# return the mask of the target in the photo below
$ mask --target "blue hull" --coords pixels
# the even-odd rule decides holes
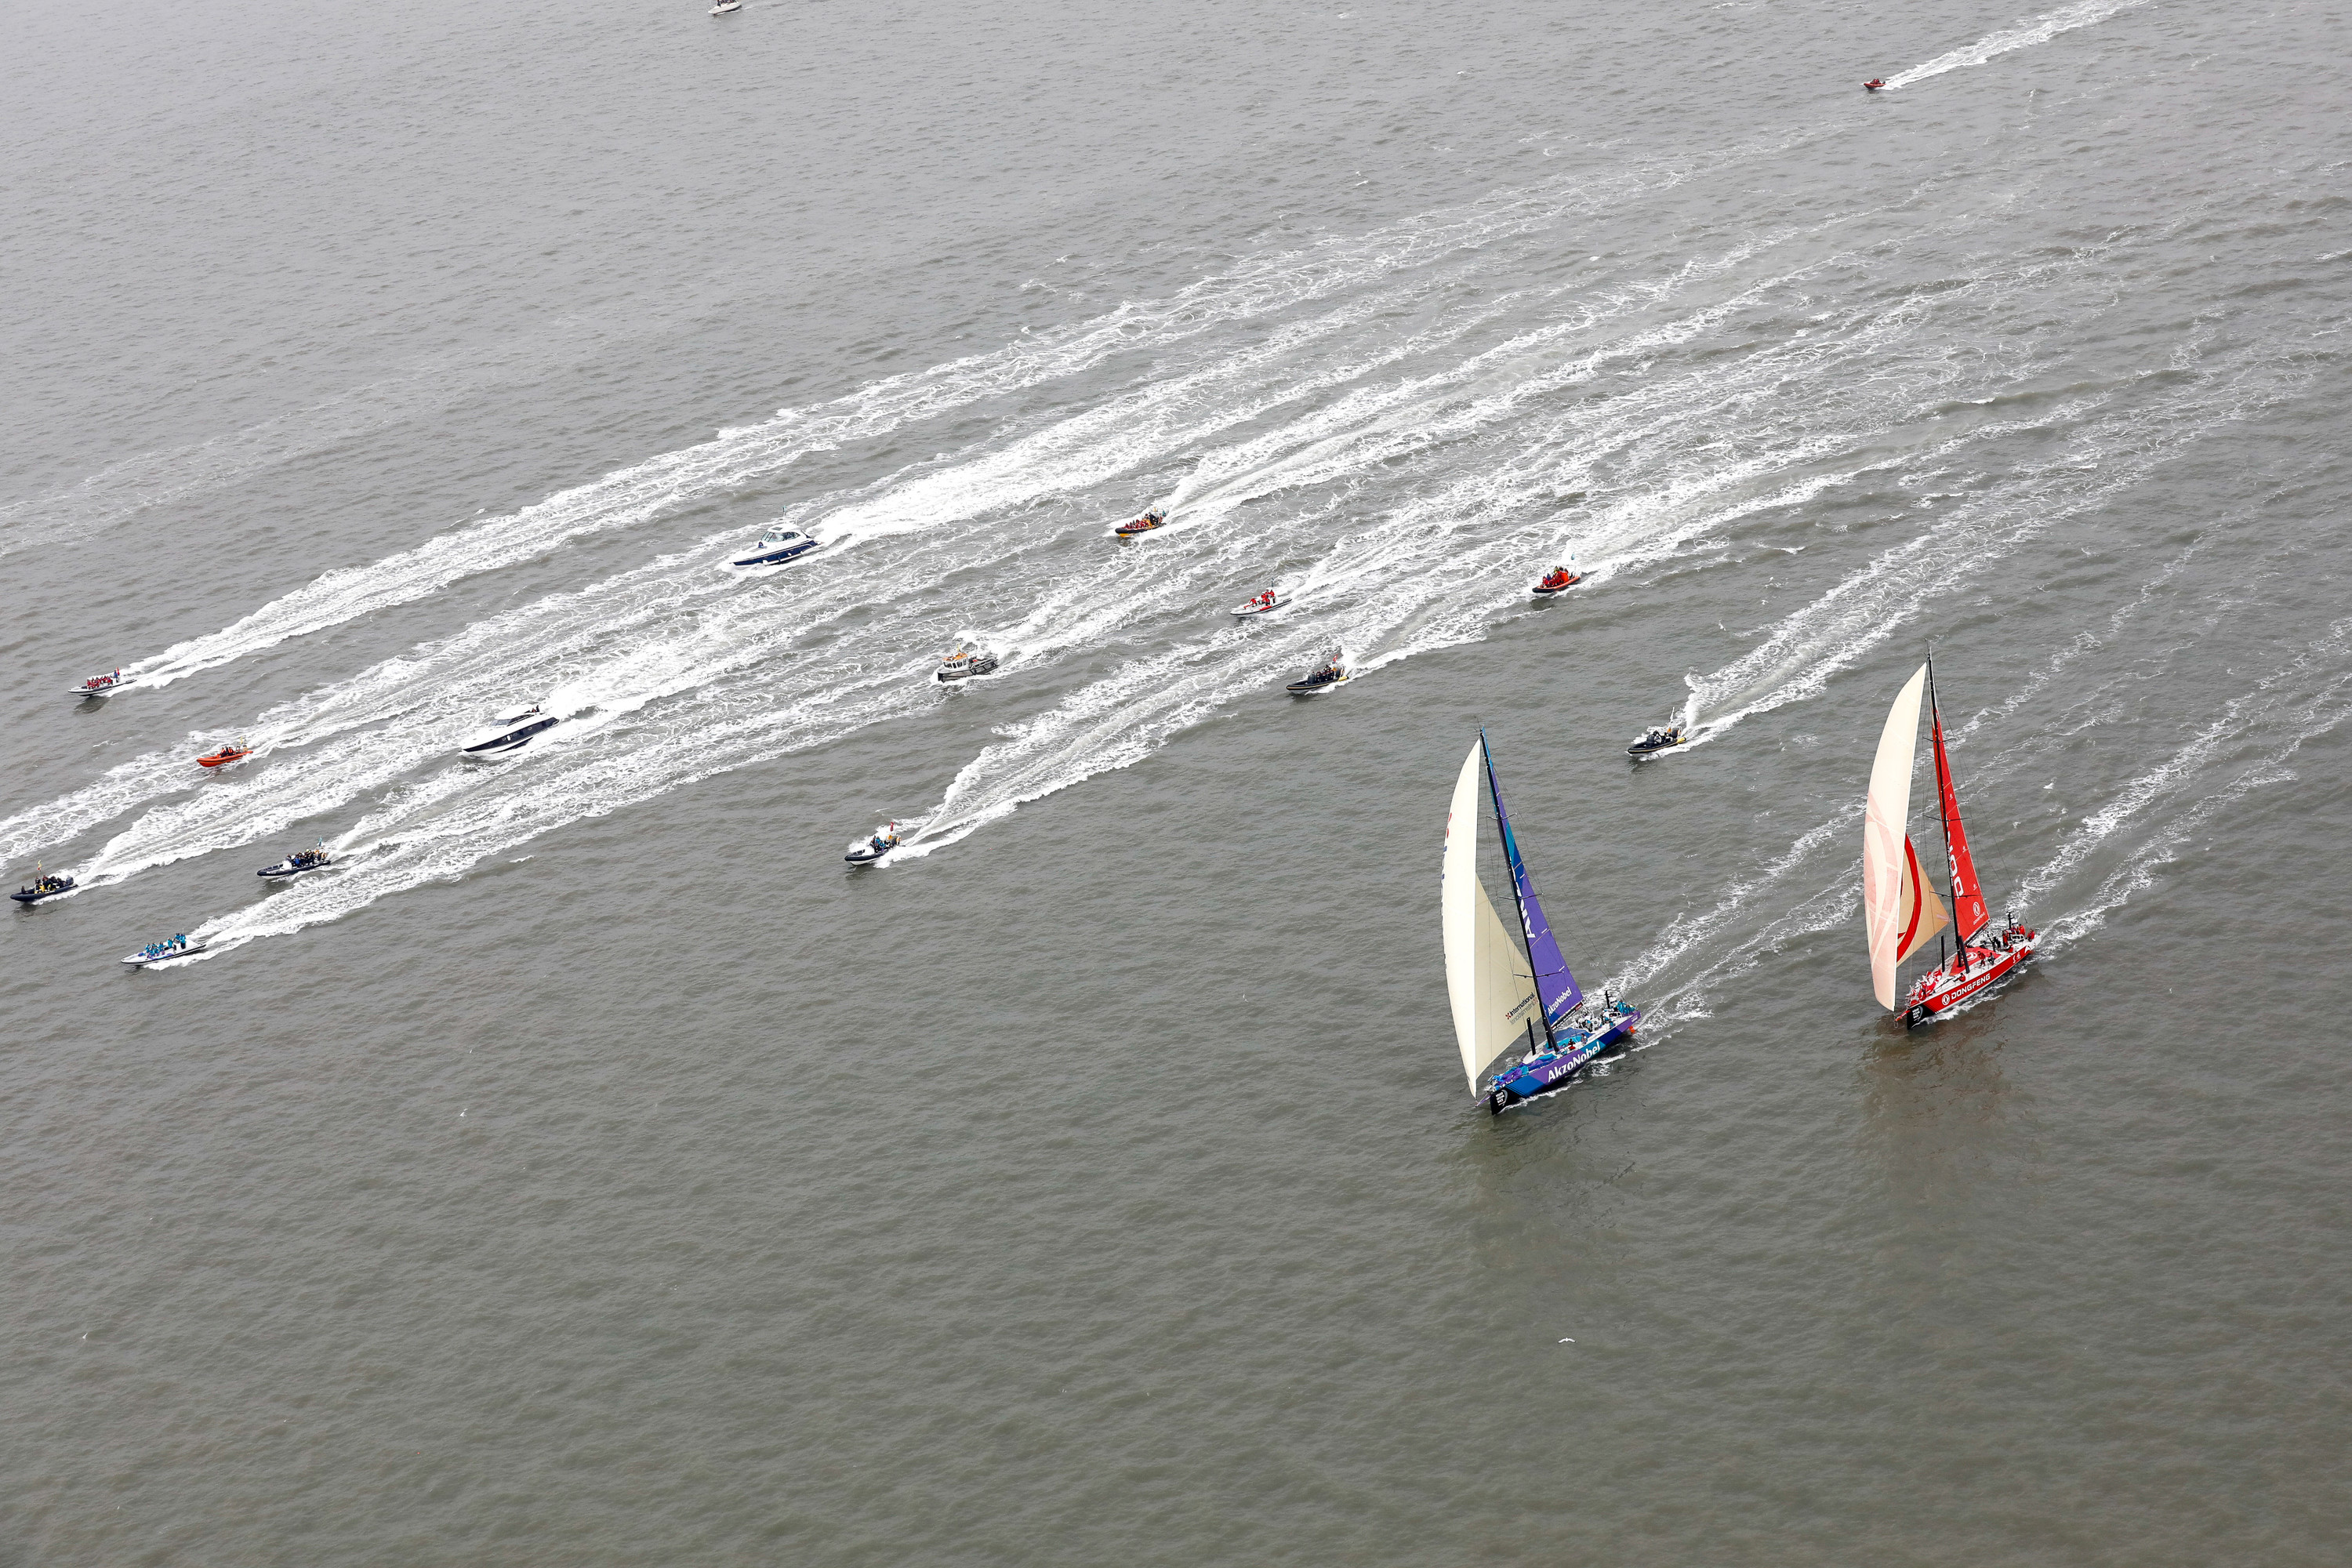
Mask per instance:
[[[1498,1075],[1488,1089],[1486,1102],[1490,1114],[1498,1115],[1508,1108],[1566,1087],[1595,1060],[1631,1040],[1641,1016],[1637,1009],[1629,1008],[1610,1016],[1604,1029],[1583,1035],[1561,1033],[1558,1054],[1540,1056]]]
[[[735,560],[730,564],[740,568],[782,564],[817,548],[815,542],[806,541],[776,550]]]

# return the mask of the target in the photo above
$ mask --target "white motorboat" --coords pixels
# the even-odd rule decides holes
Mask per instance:
[[[1286,606],[1291,601],[1288,597],[1269,589],[1231,611],[1234,617],[1251,617],[1267,615]]]
[[[709,12],[711,16],[716,16],[738,11],[742,8],[742,0],[718,0]]]
[[[943,683],[953,683],[992,673],[998,668],[1000,661],[993,654],[974,645],[960,644],[944,658],[935,672],[935,679]]]
[[[93,699],[110,696],[125,689],[131,684],[119,668],[110,672],[91,678],[69,690],[69,695],[79,699]]]
[[[779,565],[818,548],[818,542],[796,530],[778,526],[769,529],[747,555],[733,560],[730,564],[738,569]]]
[[[188,956],[207,951],[207,944],[200,939],[192,939],[182,933],[163,942],[149,943],[139,952],[127,955],[121,960],[123,963],[136,967],[142,967]]]

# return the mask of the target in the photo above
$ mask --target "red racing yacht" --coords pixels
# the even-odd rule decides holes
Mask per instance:
[[[1937,963],[1916,980],[1900,1008],[1906,1030],[1958,1007],[2000,983],[2032,955],[2038,934],[2010,915],[1995,931],[1962,822],[1933,687],[1931,659],[1901,689],[1887,718],[1871,775],[1864,826],[1864,905],[1875,994],[1881,1005],[1895,1010],[1899,965],[1937,935]],[[1932,742],[1951,909],[1948,910],[1924,873],[1907,830],[1910,787],[1923,687],[1931,716]],[[1956,948],[1948,958],[1941,933],[1949,925],[1957,931]]]

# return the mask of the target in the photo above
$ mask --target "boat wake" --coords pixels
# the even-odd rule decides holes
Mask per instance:
[[[1999,56],[2044,43],[2062,34],[2102,22],[2120,13],[2145,5],[2148,0],[2086,0],[1993,34],[1885,79],[1883,90],[1892,90],[1959,68],[1980,65]]]
[[[2111,363],[2082,363],[2076,340],[2202,216],[2053,244],[1975,217],[1905,219],[1907,187],[1747,230],[1735,216],[1601,272],[1554,265],[1560,226],[1695,181],[1747,179],[1784,137],[1708,168],[1665,163],[1244,262],[1195,288],[779,415],[308,585],[132,671],[144,683],[178,679],[596,533],[642,525],[779,472],[811,452],[875,444],[864,479],[788,503],[783,521],[828,542],[801,568],[751,580],[715,570],[747,537],[740,526],[665,542],[644,564],[530,599],[273,706],[242,727],[268,754],[238,777],[198,781],[188,740],[164,744],[0,822],[0,853],[79,850],[89,886],[290,833],[373,848],[205,928],[213,952],[306,927],[468,868],[555,829],[877,727],[1003,711],[925,814],[898,857],[931,856],[1034,800],[1143,761],[1192,725],[1267,700],[1337,643],[1347,650],[1351,684],[1311,705],[1324,724],[1380,696],[1363,679],[1529,615],[1527,583],[1572,551],[1600,589],[1739,593],[1733,624],[1768,616],[1748,651],[1687,684],[1696,745],[1731,738],[1747,719],[1819,698],[1931,607],[2029,605],[2063,532],[2070,548],[2217,431],[2267,412],[2309,384],[2309,322],[2282,298],[2265,331],[2131,340]],[[1850,779],[1822,794],[1822,825],[1659,936],[1622,979],[1703,1005],[1702,949],[1753,953],[1840,918]],[[456,746],[509,693],[545,700],[570,717],[505,763],[463,763]],[[1021,679],[943,705],[932,679],[947,626],[965,627]],[[1160,500],[1172,524],[1133,550],[1103,542],[1105,521]],[[1297,602],[1281,616],[1235,623],[1229,607],[1276,581]],[[2053,900],[2106,864],[2097,841],[2032,891]],[[929,420],[968,433],[920,463],[893,454]],[[2000,711],[2024,713],[2074,689],[2056,666]],[[2147,614],[2164,608],[2194,544],[2141,592]],[[2094,721],[2071,694],[2046,728]],[[2094,664],[2114,631],[2060,656]]]

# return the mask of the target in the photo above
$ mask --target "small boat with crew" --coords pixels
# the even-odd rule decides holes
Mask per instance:
[[[1678,722],[1660,727],[1654,727],[1627,747],[1627,754],[1635,761],[1642,761],[1686,744],[1690,739],[1684,724]]]
[[[941,661],[935,672],[935,679],[941,683],[954,683],[990,674],[997,669],[1000,662],[996,656],[977,645],[960,642]]]
[[[90,678],[69,690],[69,695],[81,700],[104,698],[127,688],[131,682],[125,679],[121,668]]]
[[[1602,1061],[1628,1050],[1641,1017],[1639,1010],[1610,992],[1595,1004],[1579,987],[1549,921],[1503,802],[1487,738],[1482,729],[1457,777],[1447,824],[1441,887],[1442,935],[1448,989],[1459,1051],[1471,1093],[1493,1114],[1564,1089]],[[1517,921],[1510,928],[1501,921],[1478,874],[1478,846],[1488,806],[1512,887]]]
[[[1243,618],[1265,616],[1285,607],[1292,601],[1271,588],[1261,593],[1241,605],[1234,607],[1231,613],[1234,617]]]
[[[1873,79],[1865,81],[1863,85],[1866,92],[1875,92],[1885,88],[1886,84],[1882,79]]]
[[[462,754],[477,757],[495,756],[520,750],[536,737],[562,722],[562,716],[545,713],[542,704],[534,705],[496,715],[461,748]]]
[[[845,857],[846,863],[852,866],[868,866],[877,864],[901,844],[901,837],[898,824],[893,820],[887,823],[865,838],[852,842]]]
[[[322,840],[315,849],[299,849],[279,861],[259,869],[256,874],[264,879],[283,879],[331,866],[333,862]]]
[[[53,898],[63,896],[75,890],[77,884],[73,877],[46,874],[37,865],[36,879],[9,896],[16,901],[26,906]]]
[[[1113,531],[1114,536],[1123,540],[1129,540],[1164,527],[1167,521],[1165,511],[1160,509],[1152,509],[1133,521],[1118,525]]]
[[[1885,721],[1871,773],[1864,822],[1864,910],[1875,995],[1881,1005],[1899,1012],[1907,1031],[1963,1005],[2003,982],[2034,954],[2039,934],[2010,913],[1996,931],[1968,841],[1935,698],[1930,658],[1900,690]],[[1932,744],[1950,900],[1949,912],[1923,870],[1907,830],[1912,773],[1923,685],[1932,721]],[[1937,936],[1937,963],[1914,983],[1898,1009],[1896,999],[1900,963],[1923,947],[1928,936]],[[1941,934],[1948,925],[1955,928],[1954,950],[1948,960]]]
[[[197,760],[198,765],[207,769],[217,769],[241,761],[253,754],[253,749],[246,740],[241,738],[212,753],[200,756]]]
[[[140,951],[125,956],[121,961],[125,964],[142,967],[187,956],[207,951],[207,944],[200,939],[193,940],[184,932],[161,942],[149,943]]]
[[[711,8],[709,14],[714,16],[738,12],[742,8],[743,0],[719,0]]]
[[[1286,693],[1295,697],[1311,697],[1322,695],[1347,683],[1351,676],[1341,651],[1335,650],[1300,679],[1289,683],[1284,688]]]
[[[733,560],[730,564],[738,568],[752,568],[780,565],[818,549],[818,541],[796,530],[777,525],[764,531],[757,543],[746,555]]]
[[[1533,595],[1539,598],[1554,596],[1584,581],[1584,574],[1572,569],[1571,565],[1562,564],[1555,566],[1539,579],[1531,589]]]

